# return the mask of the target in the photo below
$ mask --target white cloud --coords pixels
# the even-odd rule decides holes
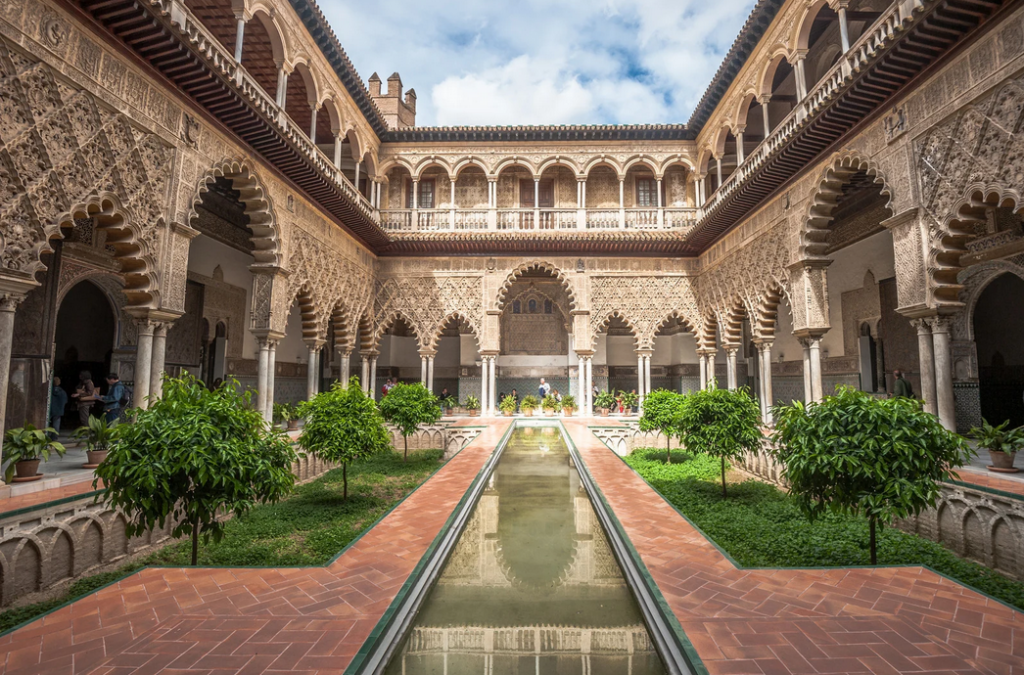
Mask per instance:
[[[524,0],[512,5],[485,0],[459,0],[425,5],[411,0],[381,0],[376,3],[322,0],[321,6],[364,80],[376,69],[384,80],[393,71],[400,71],[405,86],[417,88],[419,125],[685,122],[753,5],[753,0],[563,0],[555,4],[544,0]]]

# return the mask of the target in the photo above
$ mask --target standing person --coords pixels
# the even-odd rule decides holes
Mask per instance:
[[[74,393],[70,396],[76,399],[80,425],[87,426],[93,405],[97,401],[96,392],[96,388],[93,382],[89,371],[81,371],[79,375],[79,382]]]
[[[915,394],[909,381],[904,378],[904,374],[900,369],[896,369],[893,373],[895,379],[892,397],[901,397],[914,398]]]
[[[387,395],[393,387],[393,383],[391,378],[387,378],[386,381],[382,387],[382,391],[383,397]]]
[[[510,395],[511,395],[516,403],[516,409],[518,409],[519,398],[518,396],[517,389],[513,388]]]
[[[59,434],[61,423],[61,419],[64,414],[68,401],[68,393],[60,386],[61,382],[60,378],[55,376],[52,383],[50,407],[50,426]],[[57,438],[55,433],[54,438]]]
[[[108,390],[106,395],[99,397],[103,403],[105,418],[108,424],[113,422],[119,419],[126,401],[125,391],[125,386],[120,382],[119,377],[116,373],[110,373],[106,379],[108,386]]]

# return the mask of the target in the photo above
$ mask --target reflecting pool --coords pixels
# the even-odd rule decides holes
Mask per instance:
[[[438,581],[428,595],[404,643],[386,668],[387,675],[592,675],[619,673],[626,675],[659,675],[665,672],[635,602],[579,478],[559,428],[525,426],[513,431],[505,450]]]

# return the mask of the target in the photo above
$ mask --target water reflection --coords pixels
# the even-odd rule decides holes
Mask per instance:
[[[598,673],[659,674],[664,672],[632,595],[615,560],[558,429],[525,427],[516,430],[435,587],[431,590],[403,646],[387,668],[388,675],[516,674],[594,675]]]

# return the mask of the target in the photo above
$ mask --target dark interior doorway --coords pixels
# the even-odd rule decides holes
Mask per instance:
[[[983,291],[975,307],[973,321],[979,368],[979,390],[982,416],[991,424],[999,424],[1008,419],[1012,427],[1024,425],[1024,280],[1015,275],[1006,273],[993,280]]]
[[[69,394],[69,402],[61,423],[62,430],[79,426],[77,408],[70,397],[79,382],[79,373],[86,370],[91,374],[95,387],[105,389],[105,376],[110,372],[112,351],[114,346],[116,333],[116,321],[113,308],[107,295],[100,287],[88,280],[83,280],[70,289],[61,302],[58,311],[55,336],[54,373],[61,381],[61,387]],[[94,414],[101,407],[95,406]]]

